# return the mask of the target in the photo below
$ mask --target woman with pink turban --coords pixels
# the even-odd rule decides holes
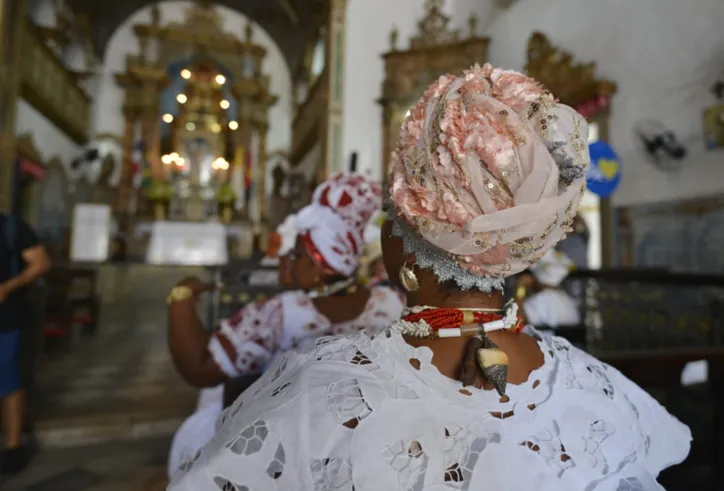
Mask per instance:
[[[174,476],[169,489],[174,491],[203,489],[254,490],[270,489],[367,491],[447,489],[505,491],[661,491],[656,475],[688,456],[691,431],[621,373],[556,337],[542,336],[519,321],[516,303],[503,301],[503,280],[535,263],[565,235],[571,226],[583,191],[589,162],[586,121],[525,75],[488,66],[473,68],[459,77],[444,75],[427,90],[405,122],[392,161],[389,217],[382,230],[384,260],[391,277],[407,290],[407,310],[382,334],[365,333],[321,339],[311,348],[281,357],[262,378],[219,418],[215,437]]]

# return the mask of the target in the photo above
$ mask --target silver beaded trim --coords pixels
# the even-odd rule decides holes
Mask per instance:
[[[394,209],[391,205],[388,209],[388,219],[393,221],[392,234],[403,240],[405,254],[415,254],[416,260],[416,265],[422,268],[430,269],[440,282],[454,280],[457,286],[464,291],[472,289],[477,289],[483,292],[490,292],[504,289],[504,279],[485,276],[477,276],[461,268],[456,261],[446,253],[425,240],[407,224],[404,218],[396,216]]]

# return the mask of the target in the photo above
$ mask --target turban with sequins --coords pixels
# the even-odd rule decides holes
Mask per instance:
[[[395,214],[404,219],[405,227],[449,258],[466,274],[499,279],[524,270],[563,237],[571,225],[584,189],[589,161],[586,122],[575,110],[559,103],[534,80],[520,73],[498,69],[487,64],[467,70],[462,77],[443,76],[430,86],[403,124],[397,146],[392,158],[390,199]]]
[[[296,224],[298,233],[302,238],[312,258],[327,270],[329,274],[352,275],[359,265],[364,249],[364,230],[372,215],[379,207],[381,200],[381,190],[378,185],[367,181],[364,177],[357,175],[336,174],[317,187],[313,195],[311,203],[297,213]]]

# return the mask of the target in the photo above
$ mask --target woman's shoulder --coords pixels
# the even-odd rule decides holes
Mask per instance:
[[[370,288],[370,296],[364,313],[368,318],[367,320],[376,326],[387,327],[393,322],[399,318],[404,308],[405,302],[405,298],[399,291],[387,286],[375,286]]]
[[[656,476],[661,470],[685,460],[690,448],[691,436],[690,429],[667,411],[657,400],[615,368],[570,344],[567,340],[554,336],[545,340],[558,365],[553,392],[556,410],[570,414],[596,413],[597,417],[596,424],[619,434],[614,440],[624,437],[634,444],[635,452],[630,456]]]

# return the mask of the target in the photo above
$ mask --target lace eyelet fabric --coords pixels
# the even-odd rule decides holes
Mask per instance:
[[[506,399],[492,391],[469,388],[443,376],[431,363],[432,353],[428,348],[411,348],[396,331],[320,338],[304,349],[282,355],[264,376],[220,416],[213,440],[173,476],[170,491],[209,489],[260,491],[264,490],[355,491],[403,490],[581,491],[661,491],[655,478],[662,469],[682,461],[689,451],[691,432],[652,398],[616,370],[556,337],[542,337],[530,328],[526,332],[537,339],[546,361],[522,385],[509,385]]]

